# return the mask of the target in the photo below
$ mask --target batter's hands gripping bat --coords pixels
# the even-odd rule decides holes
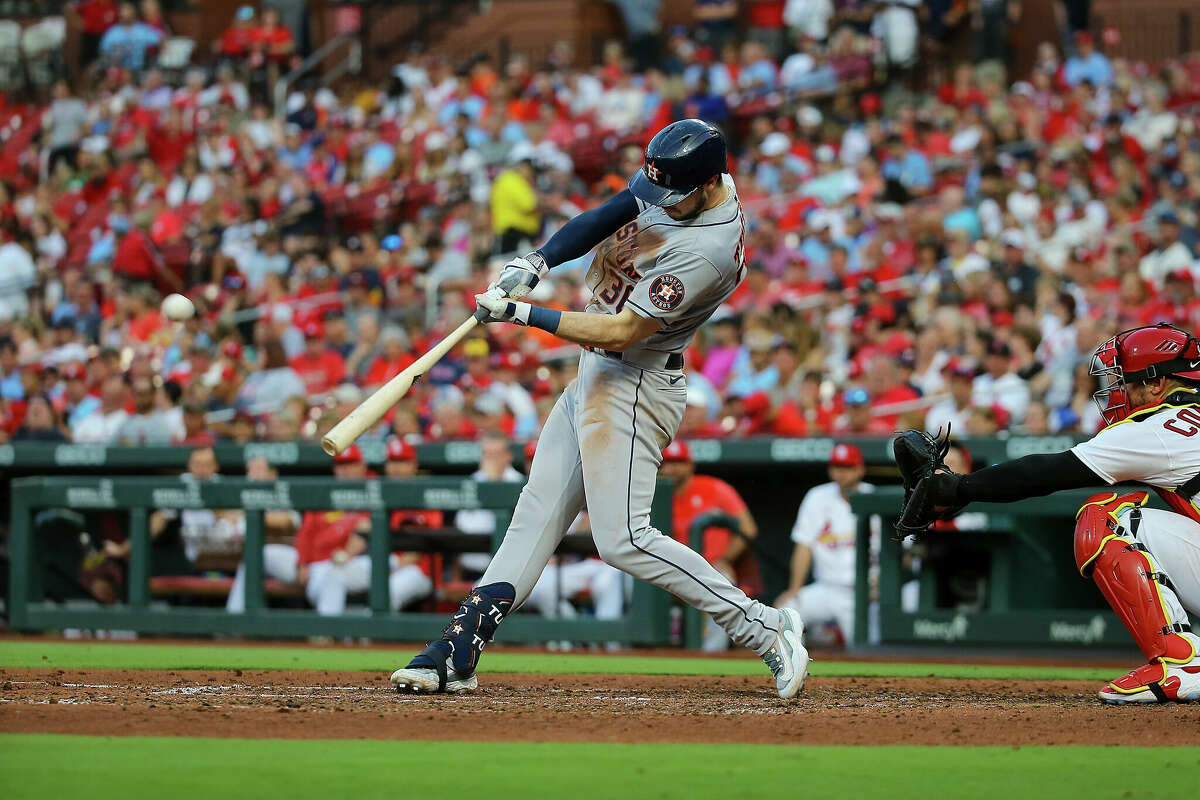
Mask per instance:
[[[411,365],[396,375],[373,393],[328,432],[321,442],[323,450],[331,456],[336,456],[350,446],[357,438],[374,425],[401,399],[411,386],[469,333],[487,313],[486,308],[469,318]]]

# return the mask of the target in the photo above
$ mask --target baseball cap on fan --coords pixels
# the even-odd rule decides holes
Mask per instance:
[[[388,461],[415,461],[417,457],[415,447],[409,442],[401,438],[392,438],[387,442],[386,453]]]
[[[864,465],[864,458],[860,448],[855,445],[847,443],[837,443],[833,448],[830,455],[829,465],[843,467],[859,467]]]
[[[685,441],[675,440],[670,443],[663,451],[663,463],[678,462],[690,463],[692,460],[690,449]]]
[[[359,463],[363,463],[363,456],[361,450],[358,445],[353,444],[332,459],[335,464]]]

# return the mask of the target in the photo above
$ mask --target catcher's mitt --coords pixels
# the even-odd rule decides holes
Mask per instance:
[[[937,520],[951,519],[964,507],[955,500],[959,475],[948,468],[943,461],[950,447],[950,430],[948,425],[945,435],[932,436],[921,431],[911,430],[900,433],[893,442],[893,454],[904,483],[905,495],[903,507],[894,527],[901,538],[924,532]]]

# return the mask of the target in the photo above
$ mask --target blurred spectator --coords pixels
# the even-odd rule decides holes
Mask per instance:
[[[165,412],[158,407],[158,393],[151,378],[137,378],[130,383],[134,410],[116,429],[114,443],[125,446],[149,444],[170,444],[174,439],[182,438],[183,431],[173,426]]]
[[[130,389],[123,376],[113,375],[105,380],[101,386],[99,406],[72,426],[72,440],[77,443],[104,444],[116,444],[118,433],[130,416],[125,409]],[[154,394],[152,384],[150,395],[152,403]]]
[[[138,73],[145,66],[147,52],[159,46],[163,39],[163,32],[139,20],[137,10],[133,3],[125,2],[120,4],[118,12],[118,21],[106,30],[99,42],[99,53],[109,63]]]
[[[515,253],[523,243],[533,239],[539,232],[541,225],[537,196],[533,187],[535,175],[532,156],[531,152],[516,159],[512,166],[498,175],[491,188],[491,200],[492,226],[497,238],[497,249],[499,253]]]
[[[21,425],[12,437],[12,441],[63,442],[69,441],[64,432],[65,427],[48,398],[43,395],[34,395],[27,400],[25,414]]]
[[[1074,33],[1075,52],[1067,59],[1063,70],[1062,79],[1069,86],[1073,87],[1085,81],[1089,82],[1092,86],[1107,87],[1113,83],[1113,71],[1109,60],[1095,48],[1093,37],[1089,31],[1081,30]]]
[[[11,321],[25,315],[29,308],[26,291],[36,284],[36,266],[33,258],[34,242],[28,234],[20,232],[15,240],[0,245],[0,322]]]
[[[81,32],[81,62],[85,65],[91,64],[100,54],[100,43],[104,33],[118,21],[119,9],[116,0],[77,0],[67,8],[73,19],[77,19]]]
[[[786,0],[783,17],[792,35],[799,41],[808,40],[823,41],[828,37],[831,23],[835,10],[833,0]]]
[[[212,432],[208,429],[206,417],[207,409],[203,403],[189,401],[182,406],[182,435],[178,435],[172,443],[187,446],[210,446],[215,443],[215,438]]]
[[[1160,287],[1170,273],[1179,270],[1187,271],[1192,265],[1195,259],[1195,254],[1181,239],[1181,224],[1178,215],[1173,211],[1165,211],[1156,218],[1157,234],[1154,248],[1142,258],[1138,266],[1138,271],[1142,278]]]
[[[306,388],[303,380],[287,362],[286,355],[280,340],[273,339],[262,343],[263,365],[261,371],[251,373],[239,388],[238,403],[240,407],[251,407],[278,408],[287,398],[306,395]]]
[[[971,409],[976,372],[974,368],[963,362],[951,361],[945,369],[948,395],[930,407],[926,415],[924,429],[933,435],[946,429],[965,432]]]
[[[321,395],[331,390],[342,381],[346,373],[345,361],[337,351],[327,346],[324,327],[320,322],[310,321],[304,326],[305,346],[304,352],[291,360],[289,366],[303,380],[308,395]]]
[[[847,501],[853,493],[873,491],[873,486],[864,482],[865,468],[862,452],[854,444],[838,443],[832,449],[829,464],[830,482],[809,489],[801,502],[791,536],[795,544],[788,587],[776,600],[776,605],[795,608],[806,621],[811,639],[820,641],[821,625],[834,624],[843,643],[852,642],[854,634],[856,567],[857,518]],[[811,571],[813,582],[807,583]]]
[[[231,26],[224,31],[218,41],[214,41],[214,49],[224,57],[231,59],[240,59],[248,56],[255,45],[256,36],[258,29],[255,25],[255,8],[250,5],[242,5],[236,11]]]
[[[1006,60],[1010,25],[1018,21],[1021,13],[1021,0],[970,0],[968,4],[971,28],[974,32],[974,57],[976,62],[994,60],[1002,62]]]
[[[43,125],[47,132],[46,146],[47,154],[47,174],[54,174],[59,160],[65,159],[71,167],[75,167],[79,146],[87,131],[88,114],[86,105],[81,99],[72,96],[70,87],[66,80],[58,80],[53,86],[53,99],[43,119]]]
[[[694,0],[694,17],[699,27],[699,34],[702,41],[715,50],[719,50],[733,37],[738,13],[738,0]]]
[[[831,432],[838,435],[885,435],[893,432],[892,427],[883,419],[873,414],[870,394],[863,388],[854,388],[846,391],[843,397],[845,413],[834,421]]]
[[[972,401],[975,406],[987,407],[998,406],[1004,409],[1011,421],[1019,424],[1023,419],[1030,400],[1030,388],[1012,369],[1012,350],[1007,344],[998,340],[993,340],[988,343],[984,363],[984,372],[974,379],[972,393]]]

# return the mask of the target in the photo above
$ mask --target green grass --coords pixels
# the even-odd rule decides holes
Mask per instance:
[[[47,640],[0,640],[0,668],[189,669],[219,669],[391,671],[413,653],[413,647],[399,647],[393,652],[380,649],[295,647],[116,642],[67,642]],[[657,674],[735,676],[764,674],[764,667],[756,658],[726,659],[624,655],[529,653],[510,653],[489,650],[482,662],[480,672],[512,672],[546,674]],[[1105,681],[1113,678],[1112,670],[1085,667],[825,661],[819,659],[812,664],[812,675],[832,677],[929,677],[1019,680],[1076,680]]]
[[[1200,753],[1191,748],[1139,748],[1136,769],[1112,771],[1095,767],[1112,759],[1115,748],[1082,747],[972,748],[936,747],[809,747],[681,744],[671,745],[580,743],[470,743],[321,740],[307,741],[33,735],[0,735],[0,769],[6,798],[86,797],[93,800],[163,797],[179,800],[239,797],[340,798],[482,797],[489,800],[570,796],[574,800],[593,798],[751,798],[886,797],[890,800],[942,798],[1106,798],[1187,797],[1193,795],[1200,768]]]

